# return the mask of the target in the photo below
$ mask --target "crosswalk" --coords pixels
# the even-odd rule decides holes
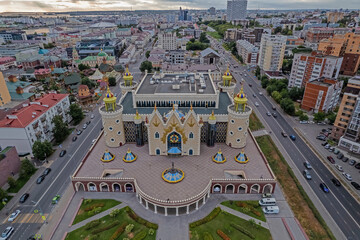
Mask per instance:
[[[44,216],[47,222],[48,221],[53,217],[48,214],[46,214],[40,215],[38,212],[37,214],[33,213],[24,213],[26,214],[21,214],[11,223],[45,223]],[[11,222],[7,222],[7,217],[3,222],[2,224],[9,223]],[[49,218],[47,217],[49,216]]]

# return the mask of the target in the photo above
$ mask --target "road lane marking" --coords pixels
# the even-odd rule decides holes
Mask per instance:
[[[27,219],[26,223],[29,223],[31,219],[32,219],[35,214],[31,214],[30,218]]]
[[[22,223],[26,221],[30,216],[29,212],[28,214],[27,212],[26,215],[25,213],[23,217],[20,221],[19,219],[19,223]]]

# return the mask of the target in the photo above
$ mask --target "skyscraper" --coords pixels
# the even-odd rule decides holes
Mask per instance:
[[[227,21],[238,20],[242,19],[246,19],[247,13],[247,0],[228,0],[227,3],[227,15],[226,17]]]
[[[191,21],[192,19],[192,17],[188,14],[188,10],[182,10],[181,6],[180,8],[179,15],[179,21]]]

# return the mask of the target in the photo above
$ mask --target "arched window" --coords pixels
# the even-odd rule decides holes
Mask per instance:
[[[155,139],[159,139],[160,136],[158,132],[155,132]]]
[[[160,149],[156,149],[156,155],[160,155]]]
[[[191,131],[189,134],[189,139],[193,139],[194,135]]]
[[[189,155],[193,155],[193,150],[191,148],[189,151]]]

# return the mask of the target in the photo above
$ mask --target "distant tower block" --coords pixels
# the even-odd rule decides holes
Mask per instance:
[[[138,83],[134,81],[133,80],[133,76],[129,71],[127,66],[126,69],[123,79],[124,81],[120,83],[120,87],[123,95],[127,92],[130,92],[137,87]]]
[[[228,106],[228,127],[227,131],[226,144],[234,148],[242,148],[246,146],[246,138],[248,134],[249,118],[252,110],[247,104],[247,99],[243,91],[243,86],[240,91],[234,98],[234,104]]]
[[[100,114],[102,115],[102,119],[104,128],[105,142],[108,147],[115,147],[122,146],[125,142],[125,136],[122,118],[122,113],[123,109],[121,105],[116,104],[116,98],[113,94],[108,87],[107,92],[103,100],[106,105],[99,109]]]
[[[222,92],[227,92],[232,96],[234,92],[234,90],[236,86],[235,82],[232,82],[232,78],[233,78],[229,70],[229,66],[226,71],[222,77],[223,81],[217,83],[218,87],[220,88]]]

